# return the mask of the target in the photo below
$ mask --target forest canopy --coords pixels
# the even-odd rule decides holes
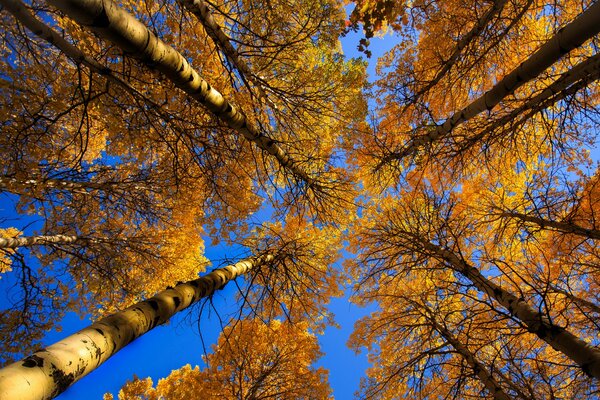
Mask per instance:
[[[600,3],[584,0],[526,1],[488,0],[400,0],[339,2],[334,0],[233,1],[0,0],[0,191],[2,206],[0,230],[0,335],[0,399],[48,399],[56,396],[136,339],[184,309],[196,314],[221,288],[236,286],[235,307],[211,353],[197,362],[204,367],[183,366],[157,382],[135,377],[110,399],[244,398],[327,399],[333,396],[325,369],[315,363],[322,354],[317,337],[339,322],[327,306],[332,298],[348,294],[354,304],[375,310],[357,321],[347,346],[370,357],[356,397],[372,399],[494,398],[499,399],[592,398],[599,395],[600,233],[600,173],[598,169]],[[61,318],[71,311],[94,320],[90,326],[40,351],[45,334],[60,327]],[[231,249],[239,256],[222,263],[207,256],[207,248]],[[353,59],[344,55],[340,41],[358,49],[365,56]],[[391,48],[377,59],[372,57],[381,41]],[[366,74],[367,63],[376,63],[376,76]]]

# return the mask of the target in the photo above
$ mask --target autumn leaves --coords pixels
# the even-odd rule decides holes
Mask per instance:
[[[24,235],[13,229],[2,230],[3,272],[18,266],[22,272],[35,270],[18,255],[27,250],[44,265],[60,265],[55,272],[41,271],[42,293],[48,293],[48,279],[66,275],[63,293],[72,287],[87,309],[104,314],[159,292],[178,310],[186,302],[165,287],[192,284],[205,266],[202,236],[241,247],[256,265],[237,274],[213,270],[221,284],[246,273],[241,299],[252,315],[271,320],[282,317],[316,333],[331,321],[326,308],[329,297],[340,294],[343,282],[353,282],[356,303],[378,302],[380,309],[359,323],[350,343],[357,349],[368,347],[373,364],[361,389],[364,397],[385,398],[459,397],[534,398],[591,396],[598,387],[589,376],[599,377],[600,360],[597,347],[598,273],[597,175],[590,151],[597,130],[599,3],[569,0],[546,3],[539,1],[359,1],[346,25],[341,4],[325,0],[217,2],[122,2],[87,0],[54,0],[51,7],[0,0],[14,18],[3,12],[3,121],[1,190],[16,197],[20,214],[38,215],[44,224],[37,234]],[[362,25],[368,36],[390,30],[399,44],[379,61],[379,79],[370,88],[376,105],[370,120],[366,120],[364,64],[340,56],[338,37],[344,27]],[[151,317],[161,309],[156,302],[137,306],[149,328],[167,319]],[[185,368],[180,378],[221,388],[204,373]],[[345,261],[345,273],[334,267],[345,244],[355,253]],[[64,300],[63,309],[73,308],[72,300]],[[12,313],[11,327],[21,323]],[[262,212],[272,220],[257,221]]]
[[[357,163],[372,195],[351,242],[358,258],[348,261],[360,303],[365,298],[377,300],[382,309],[359,323],[352,339],[353,347],[367,347],[374,363],[361,387],[364,397],[395,398],[399,392],[410,398],[487,396],[497,398],[588,397],[595,393],[599,356],[594,288],[598,279],[595,195],[597,172],[588,144],[595,141],[597,94],[595,50],[600,8],[597,3],[561,2],[561,6],[530,2],[511,3],[498,1],[462,6],[452,1],[430,3],[417,1],[393,11],[365,4],[354,12],[357,21],[364,15],[368,24],[383,19],[405,40],[380,61],[381,76],[376,94],[380,105],[376,128],[371,135],[353,139]]]

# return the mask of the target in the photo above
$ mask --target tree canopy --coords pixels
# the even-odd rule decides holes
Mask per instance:
[[[377,399],[492,398],[496,399],[583,398],[598,397],[600,285],[598,160],[600,3],[587,0],[525,1],[388,0],[341,2],[333,0],[231,1],[0,0],[0,124],[0,189],[4,211],[0,227],[0,277],[7,304],[1,312],[0,399],[47,399],[59,394],[133,340],[235,280],[238,309],[201,367],[184,366],[157,383],[138,377],[123,387],[118,399],[189,398],[191,393],[228,398],[331,398],[326,371],[314,365],[321,354],[316,337],[337,321],[327,307],[331,298],[349,292],[355,305],[375,305],[375,311],[357,322],[347,345],[368,354],[370,364],[356,397]],[[40,351],[41,340],[68,311],[92,316],[95,324]],[[232,249],[241,256],[227,266],[213,265],[204,253],[208,246]],[[377,60],[376,77],[366,75],[367,60],[377,51],[374,36],[394,45]],[[344,57],[340,41],[351,42],[351,31],[364,58]]]

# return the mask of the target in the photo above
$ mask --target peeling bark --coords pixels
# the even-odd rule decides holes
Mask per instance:
[[[132,15],[121,8],[112,0],[50,0],[49,2],[81,25],[86,26],[102,38],[111,42],[121,48],[124,52],[161,72],[179,88],[206,108],[226,124],[265,151],[275,157],[282,167],[310,186],[318,186],[314,179],[272,139],[261,133],[259,129],[251,124],[242,111],[232,104],[219,92],[203,79],[199,74],[179,52],[165,43]]]
[[[113,314],[54,344],[0,370],[0,400],[34,400],[51,399],[66,390],[71,384],[95,369],[118,351],[134,340],[157,326],[166,322],[176,313],[187,308],[201,299],[210,296],[223,287],[230,281],[273,260],[272,254],[257,258],[249,259],[216,270],[198,279],[177,285],[173,288],[161,292],[149,299],[138,303],[120,312]]]

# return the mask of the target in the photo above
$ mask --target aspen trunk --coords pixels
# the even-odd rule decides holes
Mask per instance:
[[[29,247],[34,245],[61,244],[72,244],[77,242],[88,241],[92,240],[92,239],[85,237],[69,235],[62,235],[45,235],[24,237],[8,238],[0,238],[0,249],[5,248]]]
[[[398,160],[414,154],[421,146],[434,142],[449,135],[455,127],[483,112],[491,110],[506,97],[526,83],[532,80],[557,61],[565,54],[582,44],[600,32],[600,2],[595,2],[584,12],[573,21],[559,31],[526,60],[502,79],[487,92],[453,115],[440,125],[427,134],[419,136],[413,139],[401,150],[390,154],[382,158],[378,168],[394,160]]]
[[[451,252],[431,243],[421,241],[425,249],[436,254],[448,262],[453,270],[469,279],[477,289],[494,299],[509,311],[511,315],[518,319],[528,328],[529,332],[533,333],[546,342],[556,350],[562,353],[578,364],[587,375],[600,379],[600,350],[561,327],[554,324],[545,316],[531,307],[525,300],[517,297],[508,291],[484,277],[477,268],[470,265]]]
[[[249,259],[216,270],[198,279],[181,284],[161,292],[150,299],[140,302],[120,312],[115,313],[68,337],[18,362],[12,364],[0,370],[0,400],[34,400],[51,399],[66,390],[71,384],[95,369],[118,351],[134,340],[157,326],[166,322],[176,313],[187,308],[201,299],[210,296],[217,290],[222,288],[230,281],[273,260],[272,254],[256,258]]]
[[[487,369],[485,365],[481,364],[475,357],[471,351],[465,346],[444,327],[432,318],[428,318],[433,327],[464,359],[491,395],[497,400],[511,400],[510,396],[506,394],[500,385]]]
[[[515,212],[503,212],[498,215],[504,217],[515,218],[525,222],[530,222],[535,224],[542,228],[550,227],[564,233],[569,233],[588,238],[600,240],[600,230],[585,228],[572,223],[555,221],[533,216]]]
[[[225,99],[222,94],[205,81],[181,54],[165,43],[132,15],[121,8],[112,0],[49,0],[50,3],[80,24],[89,28],[102,38],[115,44],[126,53],[160,71],[178,87],[205,107],[226,124],[262,149],[276,158],[281,166],[312,187],[319,185],[273,140],[261,133],[245,116],[243,112]]]

